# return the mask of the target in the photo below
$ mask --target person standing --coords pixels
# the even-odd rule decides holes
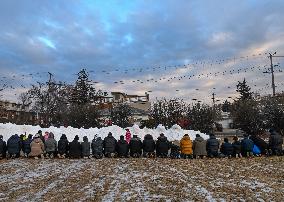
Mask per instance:
[[[125,139],[128,144],[129,144],[132,136],[129,129],[126,129]]]

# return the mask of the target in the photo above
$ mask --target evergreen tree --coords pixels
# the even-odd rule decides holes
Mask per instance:
[[[237,91],[239,94],[240,92],[240,98],[238,99],[243,100],[247,100],[252,99],[252,94],[251,89],[247,84],[246,80],[244,79],[242,82],[238,81],[237,88],[236,92]]]
[[[131,115],[131,111],[129,105],[125,104],[119,104],[119,105],[112,108],[111,109],[111,117],[112,123],[119,126],[123,128],[130,126],[129,119]]]

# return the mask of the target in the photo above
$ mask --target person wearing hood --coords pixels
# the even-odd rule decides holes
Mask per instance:
[[[198,134],[196,134],[196,137],[194,141],[193,142],[193,154],[195,157],[196,158],[204,158],[202,157],[207,156],[206,144],[206,140],[205,140]]]
[[[227,157],[231,158],[233,155],[233,147],[231,143],[230,144],[228,138],[224,138],[224,141],[221,146],[220,150],[222,154],[226,157]]]
[[[54,158],[56,156],[57,148],[57,142],[54,138],[54,134],[51,132],[50,131],[48,138],[47,140],[46,138],[44,145],[45,143],[45,147],[46,153],[48,158]]]
[[[47,130],[44,135],[44,140],[46,141],[49,137],[49,132]]]
[[[116,149],[118,156],[119,157],[123,157],[127,158],[128,156],[129,150],[129,146],[126,140],[124,140],[124,136],[122,135],[121,134],[120,139],[117,143],[117,147]]]
[[[240,157],[238,158],[242,158],[242,145],[237,136],[236,136],[233,138],[234,142],[232,143],[233,149],[233,154],[236,158]]]
[[[242,146],[242,152],[243,156],[250,157],[254,156],[253,155],[253,149],[254,143],[250,138],[249,140],[249,136],[248,134],[244,134],[244,138],[241,142]]]
[[[65,134],[62,134],[59,141],[58,142],[58,157],[61,158],[66,158],[68,156],[69,150],[69,143]]]
[[[181,153],[181,157],[185,159],[192,159],[193,150],[192,147],[192,142],[188,134],[185,134],[181,140],[180,143]]]
[[[3,137],[4,136],[0,135],[0,160],[4,158],[6,158],[6,151],[7,147],[6,149],[6,143],[3,139]]]
[[[130,143],[131,138],[131,134],[129,129],[126,129],[125,139],[128,144]]]
[[[260,137],[256,135],[252,135],[250,138],[259,149],[260,149],[261,153],[261,154],[268,155],[269,155],[269,147],[268,143],[267,143]]]
[[[69,147],[69,157],[72,158],[81,158],[82,151],[82,147],[79,141],[79,138],[77,134],[72,142],[70,142]]]
[[[109,132],[107,137],[104,138],[104,153],[106,157],[113,157],[115,156],[116,148],[117,140],[113,137],[111,132]]]
[[[170,148],[170,144],[169,141],[168,141],[166,136],[162,133],[161,133],[156,143],[156,153],[157,157],[166,158],[168,156],[168,152]]]
[[[282,155],[282,151],[283,137],[273,129],[270,129],[269,147],[269,148],[272,152],[273,155]]]
[[[143,145],[143,156],[148,158],[151,157],[155,157],[155,151],[156,145],[154,140],[152,136],[153,135],[147,134],[144,136]]]
[[[218,157],[218,153],[220,144],[218,140],[216,138],[214,134],[211,134],[209,135],[210,137],[207,141],[206,145],[207,155],[212,158],[213,157]]]
[[[40,156],[43,160],[44,158],[44,153],[45,149],[44,144],[40,138],[38,133],[34,136],[34,138],[30,145],[31,147],[31,152],[29,153],[29,157],[35,157],[33,158],[38,159]]]
[[[130,156],[134,158],[138,158],[140,157],[142,153],[142,149],[143,145],[141,140],[137,135],[133,135],[133,139],[132,137],[129,144],[130,154]]]
[[[82,157],[85,158],[90,158],[90,142],[88,140],[87,136],[84,136],[83,138],[83,142],[81,143],[82,147]]]
[[[93,138],[91,145],[93,158],[94,156],[97,159],[99,159],[103,157],[103,139],[102,141],[101,137],[97,137],[97,135],[95,135],[94,140]]]
[[[14,135],[13,135],[8,139],[7,143],[7,147],[8,153],[10,158],[16,158],[20,157],[20,152],[22,147],[21,144],[21,140],[17,134]]]
[[[24,155],[26,158],[28,157],[30,152],[31,152],[31,147],[30,145],[33,139],[32,138],[32,134],[29,134],[27,139],[24,141],[23,140],[23,145],[22,147]]]
[[[45,139],[43,135],[42,136],[42,131],[40,129],[37,134],[38,134],[43,143],[45,142]]]

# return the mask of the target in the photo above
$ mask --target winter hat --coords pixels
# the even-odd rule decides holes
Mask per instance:
[[[126,131],[129,131],[128,127],[127,129],[126,127]]]
[[[3,139],[3,135],[0,135],[0,139]]]
[[[74,139],[75,140],[79,140],[79,136],[77,134]]]
[[[160,137],[164,137],[164,134],[162,133],[161,132]]]
[[[38,134],[42,134],[42,131],[40,130],[39,129]]]
[[[54,134],[51,132],[50,132],[48,137],[50,138],[54,138]]]
[[[34,135],[30,134],[28,136],[29,139],[32,139],[32,136]]]
[[[109,137],[113,135],[112,134],[110,131],[108,134]]]
[[[133,138],[138,138],[138,136],[137,135],[133,135]]]
[[[122,134],[120,137],[120,140],[124,140],[124,136]]]
[[[186,134],[185,133],[184,137],[188,137],[190,135]]]
[[[39,138],[39,134],[37,134],[39,133],[35,134],[34,138]]]
[[[224,138],[224,142],[228,143],[229,139],[228,141],[228,138]]]
[[[88,141],[88,140],[87,136],[84,136],[83,139],[83,141]]]
[[[196,134],[196,137],[200,137],[200,134]]]

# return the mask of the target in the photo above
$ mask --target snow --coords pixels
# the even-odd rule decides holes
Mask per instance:
[[[81,129],[70,127],[65,127],[61,126],[60,128],[54,127],[52,126],[48,128],[41,128],[40,126],[24,125],[18,125],[10,123],[5,123],[7,124],[0,123],[0,134],[3,135],[3,139],[7,141],[10,136],[16,134],[20,135],[21,134],[30,134],[34,135],[39,131],[37,130],[42,130],[43,134],[47,131],[47,132],[51,132],[55,135],[55,139],[59,140],[61,135],[64,134],[66,135],[69,141],[71,141],[74,139],[75,135],[79,135],[81,142],[83,137],[84,136],[88,136],[89,141],[93,139],[96,134],[102,138],[106,137],[110,131],[116,139],[119,139],[120,135],[125,135],[125,129],[115,125],[110,126],[101,128],[92,128],[88,129],[80,128]],[[146,134],[151,134],[156,140],[162,132],[170,141],[180,140],[184,134],[188,134],[193,141],[195,138],[196,134],[200,134],[204,139],[208,139],[209,136],[198,131],[188,130],[184,130],[178,125],[173,125],[171,129],[166,129],[163,125],[159,125],[156,129],[152,129],[146,128],[140,129],[138,125],[133,126],[128,128],[132,135],[136,135],[142,139],[143,139]]]

